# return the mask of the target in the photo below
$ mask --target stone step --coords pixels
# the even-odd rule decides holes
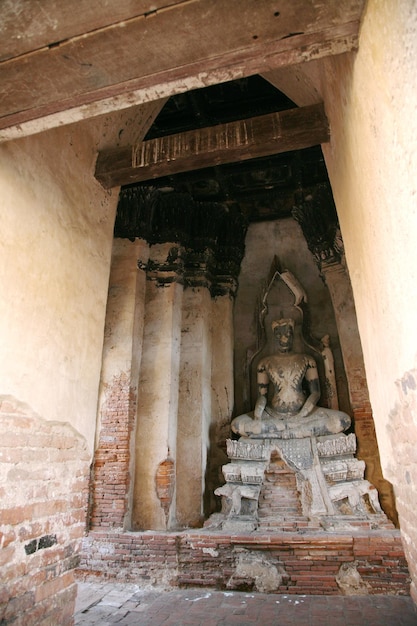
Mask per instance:
[[[287,532],[304,530],[315,531],[322,530],[319,524],[311,521],[304,517],[295,517],[288,519],[281,519],[272,517],[272,518],[259,519],[259,524],[258,531],[262,532],[277,531]]]

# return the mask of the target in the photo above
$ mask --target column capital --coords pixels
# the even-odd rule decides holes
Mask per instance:
[[[194,201],[189,194],[171,191],[167,192],[151,187],[136,186],[121,190],[114,231],[115,237],[134,239],[139,238],[146,240],[151,247],[150,259],[146,262],[138,262],[138,268],[146,271],[148,279],[157,281],[161,285],[179,281],[185,287],[207,287],[213,297],[228,294],[235,297],[237,286],[237,280],[244,251],[247,222],[237,206],[220,203]],[[154,246],[171,246],[162,259],[155,260],[153,252]]]
[[[320,271],[324,273],[330,269],[339,266],[343,268],[341,261],[344,254],[343,243],[340,232],[337,215],[329,183],[320,183],[313,188],[306,190],[299,190],[296,195],[295,202],[292,212],[292,216],[300,225],[309,249],[313,255]]]

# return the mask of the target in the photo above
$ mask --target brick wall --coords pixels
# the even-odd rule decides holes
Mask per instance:
[[[68,626],[72,624],[76,589],[74,578],[74,568],[78,562],[81,539],[84,533],[88,484],[89,458],[83,438],[68,424],[45,421],[12,398],[0,397],[0,416],[2,427],[0,442],[0,621],[1,625],[26,626]]]
[[[398,516],[392,484],[383,477],[372,409],[371,407],[364,369],[360,368],[356,369],[353,368],[349,375],[349,389],[353,414],[354,429],[357,439],[357,458],[365,461],[366,465],[365,477],[377,488],[381,505],[384,511],[394,524],[398,527]]]
[[[272,591],[278,593],[313,594],[344,594],[337,581],[346,566],[352,567],[361,581],[361,591],[372,594],[409,594],[409,576],[398,530],[349,534],[307,533],[300,534],[286,533],[239,535],[234,536],[195,531],[180,533],[157,533],[153,532],[131,533],[92,532],[84,540],[78,576],[85,579],[94,576],[156,585],[190,587],[209,587],[221,589]],[[273,586],[267,581],[275,580]]]
[[[91,505],[90,528],[123,528],[128,507],[128,498],[130,479],[130,462],[131,458],[130,449],[131,443],[130,438],[133,427],[136,407],[136,395],[132,390],[130,383],[130,376],[122,372],[118,377],[114,377],[113,381],[106,394],[106,401],[100,413],[101,421],[99,441],[94,460],[91,490]]]

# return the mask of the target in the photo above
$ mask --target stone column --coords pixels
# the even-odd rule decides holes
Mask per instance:
[[[206,472],[204,499],[204,509],[206,518],[216,510],[217,501],[213,492],[223,481],[222,466],[228,462],[226,447],[226,441],[230,436],[230,423],[234,406],[234,387],[233,362],[234,358],[233,291],[218,296],[212,301],[211,318],[212,346],[211,393],[211,422],[209,432],[209,457]]]
[[[204,486],[211,414],[211,371],[212,359],[211,348],[210,315],[212,303],[209,290],[203,286],[192,289],[186,289],[183,298],[181,353],[178,417],[176,491],[177,521],[180,526],[193,527],[200,526],[203,519],[203,510],[202,497]]]
[[[110,527],[130,527],[132,484],[132,467],[134,459],[132,447],[138,389],[138,375],[141,356],[146,279],[145,271],[138,269],[138,258],[142,259],[142,263],[146,263],[150,248],[144,240],[137,239],[133,242],[115,238],[113,246],[112,265],[109,283],[101,378],[98,406],[98,423],[90,493],[90,524],[91,528]]]
[[[148,279],[146,293],[146,306],[142,358],[140,370],[136,438],[136,461],[133,505],[132,528],[138,530],[164,530],[173,526],[175,519],[175,503],[172,467],[176,454],[176,442],[179,378],[183,285],[178,282],[178,277],[181,273],[181,261],[177,246],[171,243],[152,245],[148,266]]]

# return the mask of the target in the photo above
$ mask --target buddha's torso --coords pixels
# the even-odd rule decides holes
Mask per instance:
[[[295,414],[300,410],[304,403],[306,398],[302,383],[307,370],[310,367],[315,366],[314,360],[309,356],[305,354],[278,354],[267,357],[261,360],[258,366],[258,372],[265,372],[273,386],[273,395],[269,406],[275,411],[280,414],[288,415]]]

